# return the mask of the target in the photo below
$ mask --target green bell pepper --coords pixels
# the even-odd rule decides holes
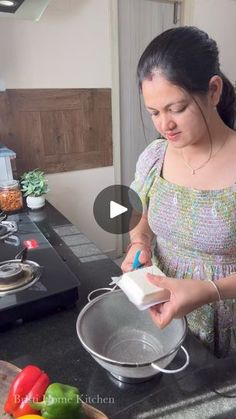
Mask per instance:
[[[35,402],[31,401],[30,405],[33,409],[40,410],[43,418],[48,419],[78,419],[82,418],[82,406],[80,398],[79,390],[75,387],[70,386],[58,383],[54,383],[49,385],[45,393],[44,398],[42,402]]]

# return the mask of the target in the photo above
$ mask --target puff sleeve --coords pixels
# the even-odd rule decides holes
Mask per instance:
[[[149,193],[156,177],[160,172],[164,155],[164,151],[166,147],[166,139],[158,139],[149,144],[139,157],[136,165],[136,169],[134,181],[131,183],[130,188],[134,190],[139,196],[141,200],[143,207],[143,213],[147,213],[149,202]]]

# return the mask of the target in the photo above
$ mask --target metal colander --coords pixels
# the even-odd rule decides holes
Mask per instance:
[[[93,356],[96,361],[106,369],[114,376],[122,381],[130,382],[133,381],[144,381],[159,373],[160,371],[170,373],[178,372],[184,369],[189,363],[189,357],[186,349],[181,346],[187,331],[187,326],[185,318],[179,319],[174,319],[168,326],[161,330],[155,325],[150,316],[148,310],[140,311],[130,302],[121,290],[117,290],[102,295],[87,304],[80,313],[78,317],[76,326],[79,339],[86,350]],[[185,365],[176,370],[165,370],[165,367],[170,363],[177,353],[180,347],[185,352],[186,360]]]

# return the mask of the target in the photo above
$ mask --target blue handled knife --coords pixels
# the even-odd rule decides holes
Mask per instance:
[[[144,264],[140,263],[139,258],[141,251],[142,250],[138,250],[135,255],[134,260],[132,266],[132,270],[135,270],[140,268],[144,266]]]

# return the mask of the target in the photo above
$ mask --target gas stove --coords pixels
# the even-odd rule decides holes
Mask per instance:
[[[19,241],[17,237],[12,235],[14,234],[13,233],[17,232],[18,229],[16,221],[12,220],[7,220],[7,214],[3,212],[1,212],[0,215],[0,241],[5,240],[3,241],[7,241],[10,243],[15,243],[19,245]],[[8,239],[11,235],[12,236],[10,240]]]
[[[4,221],[0,222],[0,240],[4,240],[5,239],[11,235],[15,232],[17,231],[17,223],[12,221]]]
[[[7,219],[0,222],[0,233],[1,237],[0,242],[0,328],[4,328],[12,323],[20,323],[24,321],[33,319],[57,310],[73,306],[78,298],[78,280],[48,241],[36,225],[29,217],[26,213],[10,215]],[[7,232],[2,227],[8,228],[7,223],[13,227],[12,230]]]

